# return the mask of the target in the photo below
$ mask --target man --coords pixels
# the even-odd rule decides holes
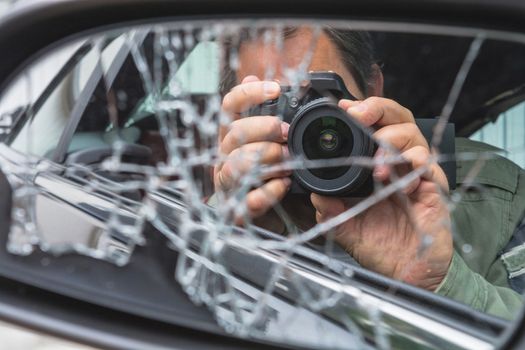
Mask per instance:
[[[286,144],[289,125],[274,116],[241,117],[249,108],[280,96],[280,85],[275,80],[286,80],[286,68],[298,68],[309,57],[308,71],[334,71],[342,77],[348,90],[359,100],[340,100],[338,106],[362,124],[375,130],[374,137],[382,143],[391,144],[413,168],[421,170],[422,175],[403,188],[401,194],[392,195],[335,228],[332,236],[360,265],[389,277],[450,297],[482,311],[509,318],[521,307],[522,297],[509,287],[503,263],[497,255],[510,239],[508,232],[492,233],[499,243],[493,245],[490,239],[483,245],[475,242],[486,240],[484,235],[471,235],[478,230],[474,226],[464,229],[466,224],[477,220],[472,216],[485,215],[478,209],[490,213],[491,207],[464,208],[460,205],[451,215],[448,204],[443,198],[449,194],[448,182],[442,169],[433,159],[427,142],[416,125],[411,112],[394,101],[382,98],[383,78],[379,68],[373,61],[370,46],[365,34],[349,34],[328,28],[318,33],[307,27],[299,27],[286,30],[282,45],[276,45],[259,36],[251,40],[244,40],[238,48],[239,65],[234,73],[240,84],[234,87],[223,98],[223,110],[233,119],[230,125],[220,131],[220,152],[226,159],[214,169],[215,190],[225,193],[232,191],[238,183],[239,178],[250,171],[256,158],[258,164],[277,164],[289,158]],[[278,171],[266,176],[262,185],[251,190],[245,198],[249,216],[255,220],[262,218],[267,226],[273,206],[280,201],[286,208],[286,196],[291,183],[289,171]],[[308,229],[312,224],[326,221],[349,209],[356,202],[347,199],[310,194],[311,204],[293,202],[291,206],[302,212],[303,220],[295,224],[303,229]],[[512,233],[525,209],[525,176],[521,170],[516,176],[517,189],[506,205],[517,203],[507,225]],[[387,185],[399,169],[377,161],[373,171],[374,181]],[[485,250],[476,259],[454,246],[453,238],[472,247]],[[380,147],[375,156],[380,160],[388,152]],[[453,223],[464,231],[453,237]],[[274,71],[271,79],[261,80],[269,70]],[[477,148],[467,143],[464,150]],[[315,210],[314,217],[308,207]]]

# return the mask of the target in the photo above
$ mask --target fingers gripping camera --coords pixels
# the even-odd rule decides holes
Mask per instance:
[[[372,157],[378,147],[368,133],[344,111],[337,106],[337,102],[341,99],[356,99],[347,90],[340,76],[332,72],[311,72],[309,76],[309,85],[297,88],[286,86],[281,86],[281,95],[276,99],[268,101],[251,109],[248,115],[274,115],[282,117],[283,121],[288,122],[290,126],[288,137],[288,147],[292,158],[318,162],[307,162],[311,164],[319,164],[323,166],[314,166],[294,171],[291,192],[297,194],[314,192],[324,195],[352,197],[360,197],[370,195],[373,191],[372,169],[359,165],[353,164],[347,160],[356,157]],[[332,160],[329,166],[324,166],[321,160]],[[339,160],[343,161],[343,166],[333,165]]]

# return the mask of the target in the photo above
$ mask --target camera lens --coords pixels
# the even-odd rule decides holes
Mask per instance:
[[[351,155],[353,144],[353,138],[352,133],[348,125],[338,118],[330,116],[324,116],[313,120],[306,128],[303,135],[302,142],[304,153],[307,159],[315,160],[320,159],[326,159],[347,157]],[[315,175],[320,178],[329,180],[339,177],[347,171],[349,167],[327,167],[325,168],[314,168],[309,170]]]
[[[341,109],[329,98],[319,98],[310,101],[303,105],[292,115],[288,140],[288,145],[291,155],[310,160],[316,160],[314,164],[305,167],[294,171],[294,181],[307,191],[325,195],[350,196],[365,196],[371,193],[373,186],[370,169],[353,163],[343,164],[339,162],[354,157],[371,157],[375,152],[375,143],[359,125],[345,111]]]

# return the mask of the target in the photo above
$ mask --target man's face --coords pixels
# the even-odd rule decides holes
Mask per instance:
[[[254,75],[261,79],[267,78],[268,69],[276,70],[271,79],[279,80],[282,84],[286,84],[283,72],[283,68],[287,68],[296,69],[311,53],[311,57],[307,71],[332,71],[340,75],[344,81],[346,86],[350,93],[360,99],[365,97],[362,91],[360,91],[356,82],[351,73],[345,66],[335,45],[323,31],[318,34],[314,34],[312,30],[308,28],[299,28],[286,38],[285,37],[282,49],[277,47],[274,42],[267,42],[262,38],[252,41],[243,43],[239,50],[239,68],[237,71],[237,80],[240,81],[245,77],[249,75]]]

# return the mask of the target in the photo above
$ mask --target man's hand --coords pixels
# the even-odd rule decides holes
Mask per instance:
[[[354,218],[335,228],[335,238],[362,266],[393,278],[433,291],[446,275],[453,251],[449,212],[441,196],[441,191],[448,191],[448,185],[445,174],[438,164],[430,162],[430,152],[428,144],[416,125],[411,112],[394,101],[377,97],[372,97],[362,101],[341,100],[339,106],[364,125],[377,129],[374,135],[377,139],[394,146],[413,168],[428,167],[423,176],[406,187],[402,193],[396,194],[380,202]],[[323,222],[347,210],[351,206],[346,199],[311,194],[311,199],[316,211],[317,222]],[[403,176],[399,168],[383,164],[375,166],[373,174],[376,181],[387,183],[391,181],[391,175]],[[385,151],[381,147],[375,157],[384,155]]]
[[[257,165],[267,165],[280,163],[288,157],[288,149],[286,145],[288,134],[289,125],[281,121],[278,117],[270,116],[255,116],[247,118],[241,118],[241,114],[253,106],[260,104],[269,99],[276,99],[280,93],[280,87],[278,83],[271,81],[260,81],[256,76],[248,76],[224,97],[222,107],[223,111],[233,119],[228,127],[221,128],[219,135],[219,151],[222,156],[226,156],[226,160],[214,168],[214,178],[215,190],[227,193],[238,187],[240,179],[252,170]],[[246,204],[250,217],[255,218],[265,214],[273,205],[281,200],[289,189],[291,182],[290,178],[291,170],[267,174],[263,179],[264,183],[259,187],[252,190],[246,195]]]

